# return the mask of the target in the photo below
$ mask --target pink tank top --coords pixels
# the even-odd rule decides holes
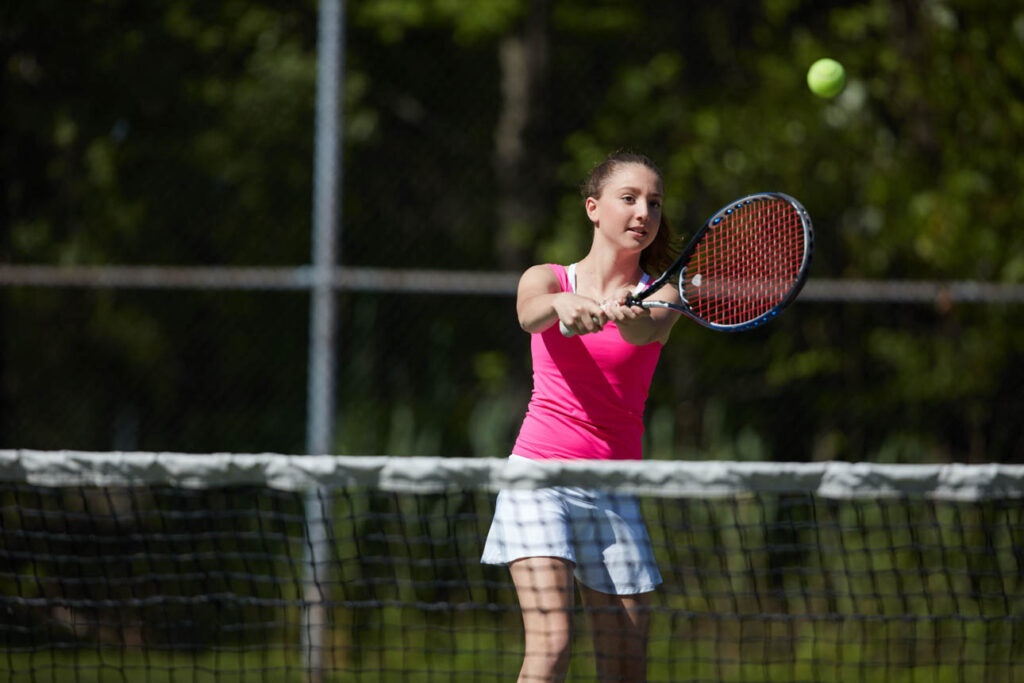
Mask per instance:
[[[531,334],[531,347],[533,367],[533,393],[513,453],[532,459],[642,459],[643,409],[663,344],[655,342],[642,346],[632,345],[622,339],[614,323],[609,322],[600,333],[565,338],[556,323],[540,334]],[[559,265],[550,265],[559,279],[563,291],[573,291],[566,268]]]

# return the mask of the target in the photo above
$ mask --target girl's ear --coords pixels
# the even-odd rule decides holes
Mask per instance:
[[[596,225],[598,222],[599,211],[598,213],[598,201],[593,197],[587,197],[585,201],[585,207],[588,218]]]

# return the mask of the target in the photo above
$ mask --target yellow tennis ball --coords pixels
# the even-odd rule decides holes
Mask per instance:
[[[845,71],[843,66],[834,59],[823,58],[814,62],[810,67],[807,74],[807,82],[811,91],[820,97],[831,98],[839,94],[845,86]]]

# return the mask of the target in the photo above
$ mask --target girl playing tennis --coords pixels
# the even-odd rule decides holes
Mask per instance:
[[[522,328],[531,335],[534,389],[510,462],[516,466],[544,466],[544,461],[574,459],[640,459],[644,408],[655,366],[678,314],[670,310],[625,306],[626,296],[651,280],[647,272],[659,272],[671,263],[669,230],[662,213],[662,178],[654,164],[642,155],[615,154],[596,167],[582,190],[594,237],[587,256],[568,267],[546,264],[530,267],[520,278],[516,307]],[[634,497],[560,485],[539,490],[502,490],[482,557],[484,564],[508,564],[522,610],[525,632],[525,654],[519,681],[557,681],[565,678],[569,668],[574,577],[588,614],[600,680],[644,681],[648,624],[648,596],[662,580]],[[667,287],[659,296],[678,303],[678,291]],[[559,321],[576,337],[561,334]]]

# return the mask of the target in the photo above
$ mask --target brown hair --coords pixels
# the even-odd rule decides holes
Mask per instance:
[[[661,179],[661,172],[651,159],[644,155],[627,152],[618,152],[613,154],[594,168],[589,178],[580,188],[584,200],[591,197],[599,199],[610,176],[623,166],[631,164],[641,165],[651,170]],[[653,242],[641,253],[639,265],[647,274],[658,275],[669,267],[675,258],[673,251],[674,243],[671,229],[665,216],[662,211],[658,232]]]

